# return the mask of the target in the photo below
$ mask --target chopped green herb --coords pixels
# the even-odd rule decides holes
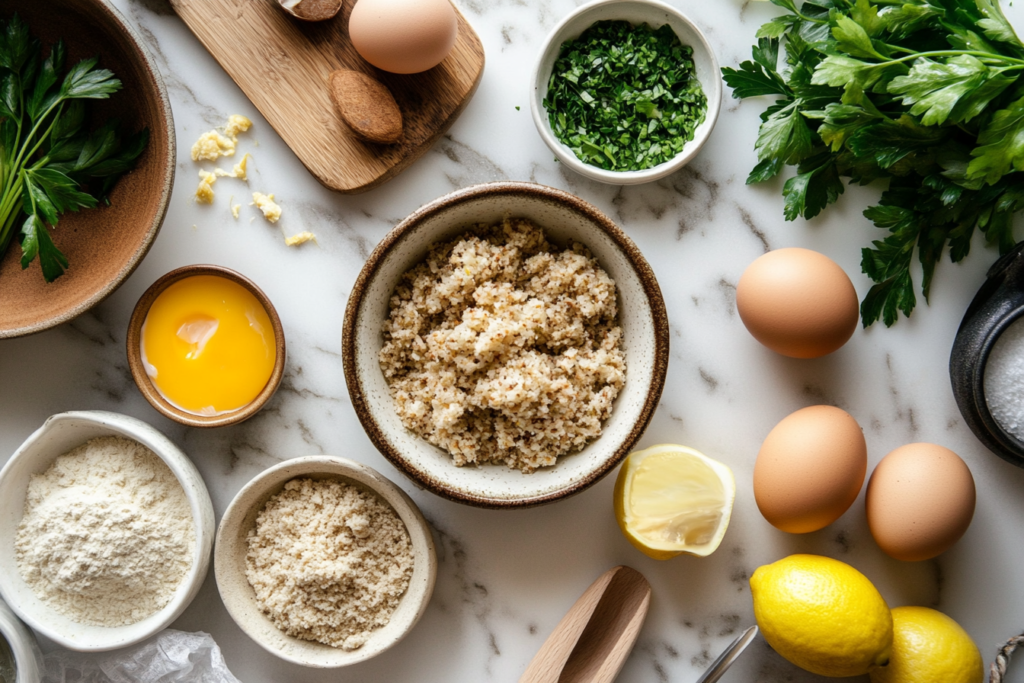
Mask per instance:
[[[862,269],[875,283],[862,301],[861,314],[865,327],[880,319],[888,326],[912,312],[917,302],[911,270],[915,251],[922,266],[921,290],[927,301],[935,268],[948,244],[950,260],[957,263],[969,254],[973,234],[979,230],[1005,254],[1014,246],[1013,216],[1024,209],[1024,46],[995,0],[805,0],[798,9],[796,0],[770,0],[788,12],[760,27],[752,60],[722,71],[736,98],[769,95],[779,97],[764,112],[755,148],[758,160],[746,183],[762,182],[776,176],[785,165],[797,165],[797,174],[783,185],[785,219],[812,218],[844,193],[843,179],[864,185],[880,179],[889,181],[877,205],[864,210],[864,215],[887,234],[862,250]],[[781,47],[785,49],[785,68],[778,64]]]
[[[515,106],[516,111],[520,111],[520,106]]]
[[[97,59],[86,59],[72,66],[62,78],[67,53],[63,41],[56,42],[45,54],[39,40],[32,37],[26,24],[15,14],[8,22],[0,21],[0,258],[18,233],[20,238],[22,268],[26,268],[38,257],[44,278],[49,283],[63,274],[69,262],[49,235],[63,213],[97,206],[99,202],[109,203],[106,198],[117,178],[133,168],[148,141],[148,130],[124,137],[117,122],[110,120],[91,132],[85,127],[89,119],[85,100],[107,99],[123,85],[109,70],[97,68]],[[23,218],[20,233],[15,230],[17,221]]]
[[[564,42],[553,69],[544,103],[554,135],[584,162],[607,170],[628,171],[648,169],[668,161],[680,153],[706,116],[707,100],[695,73],[691,47],[683,45],[669,25],[654,29],[646,24],[636,26],[624,21],[600,21],[588,28],[579,38]]]

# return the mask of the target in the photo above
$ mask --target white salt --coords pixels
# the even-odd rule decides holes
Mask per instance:
[[[1024,317],[1010,325],[998,338],[991,351],[986,365],[984,377],[984,394],[989,411],[996,422],[1004,431],[1024,442]]]

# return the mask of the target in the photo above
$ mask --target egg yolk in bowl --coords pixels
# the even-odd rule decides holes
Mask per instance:
[[[141,335],[142,359],[149,377],[161,395],[179,409],[196,415],[211,416],[232,412],[248,405],[261,393],[272,375],[277,353],[272,322],[266,310],[254,294],[240,284],[222,276],[197,275],[177,281],[168,287],[155,299],[146,316]]]

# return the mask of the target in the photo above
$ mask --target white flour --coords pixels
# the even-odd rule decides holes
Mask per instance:
[[[119,436],[96,438],[60,457],[44,474],[32,476],[16,541],[16,558],[21,574],[36,595],[59,612],[80,623],[111,627],[140,622],[166,606],[191,567],[196,533],[189,504],[183,488],[166,464],[142,444]]]

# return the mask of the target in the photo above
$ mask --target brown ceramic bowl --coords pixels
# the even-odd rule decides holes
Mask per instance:
[[[165,214],[174,178],[175,142],[172,114],[163,81],[140,36],[106,0],[4,0],[0,15],[5,21],[16,11],[46,47],[63,38],[67,45],[69,66],[87,57],[99,57],[99,66],[112,70],[125,86],[107,100],[92,102],[93,125],[116,116],[131,132],[149,127],[150,141],[134,170],[121,178],[110,195],[111,205],[64,215],[52,235],[55,242],[71,263],[67,272],[53,283],[45,283],[37,260],[24,271],[20,265],[21,250],[15,240],[5,254],[0,255],[0,339],[36,333],[72,319],[104,300],[130,275],[145,256],[156,237]]]
[[[218,427],[241,423],[259,412],[275,393],[282,379],[286,360],[286,346],[282,323],[272,303],[266,295],[256,284],[236,271],[216,265],[192,265],[179,268],[164,275],[148,288],[136,304],[129,322],[126,345],[128,361],[133,378],[142,394],[156,410],[171,419],[187,426],[205,428]],[[172,284],[186,278],[200,275],[219,276],[235,282],[250,291],[266,310],[273,326],[276,348],[276,362],[270,378],[262,391],[251,403],[233,412],[214,416],[203,416],[183,411],[166,400],[154,386],[143,364],[141,348],[142,329],[151,306],[158,296]]]
[[[390,232],[370,255],[352,290],[345,315],[342,344],[344,371],[354,408],[368,436],[381,453],[420,486],[448,499],[476,506],[507,509],[547,503],[573,495],[596,483],[622,461],[641,437],[657,407],[665,381],[669,355],[669,330],[664,301],[653,271],[632,240],[614,222],[590,204],[567,192],[531,183],[501,182],[475,186],[450,194],[419,209]],[[577,453],[560,457],[554,466],[528,474],[499,465],[456,467],[448,454],[403,427],[377,357],[383,344],[382,326],[389,313],[389,300],[401,276],[424,258],[431,244],[457,236],[473,224],[499,222],[506,216],[527,218],[543,228],[552,243],[564,245],[572,239],[587,246],[603,268],[616,282],[619,298],[619,317],[626,360],[626,383],[600,436]]]

